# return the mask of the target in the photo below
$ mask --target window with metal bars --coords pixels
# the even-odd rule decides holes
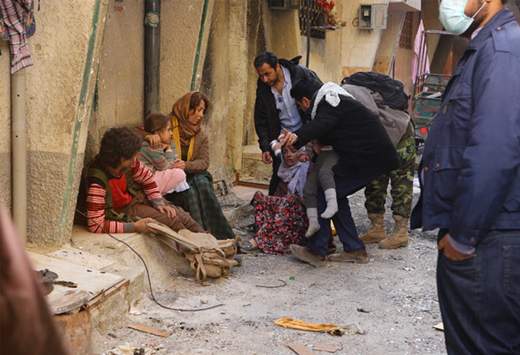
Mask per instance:
[[[310,26],[310,36],[314,38],[324,39],[326,31],[325,32],[324,26],[327,24],[326,19],[327,17],[322,8],[317,4],[316,0],[301,0],[300,3],[299,13],[300,31],[302,35],[307,35]]]

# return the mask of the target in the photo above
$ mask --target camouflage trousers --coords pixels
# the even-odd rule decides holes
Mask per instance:
[[[398,215],[407,218],[410,216],[413,193],[413,182],[415,169],[416,151],[415,139],[413,133],[413,128],[411,124],[396,148],[399,158],[399,168],[390,172],[389,174],[384,175],[373,181],[366,187],[365,192],[366,201],[365,206],[369,214],[383,214],[385,211],[385,206],[388,184],[391,183],[392,209],[394,215]]]

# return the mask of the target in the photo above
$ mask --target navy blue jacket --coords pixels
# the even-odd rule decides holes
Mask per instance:
[[[501,10],[469,44],[447,88],[440,111],[434,120],[424,150],[420,171],[422,190],[421,198],[412,215],[412,228],[422,227],[426,230],[446,228],[455,241],[468,247],[475,247],[491,230],[520,230],[520,27],[510,10]]]

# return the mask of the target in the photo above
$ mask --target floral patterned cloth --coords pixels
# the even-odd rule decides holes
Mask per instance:
[[[294,195],[281,196],[267,196],[258,191],[253,198],[251,203],[255,210],[255,222],[257,229],[254,239],[259,249],[268,254],[284,254],[288,252],[289,245],[294,244],[303,244],[305,240],[304,236],[308,225],[305,209],[301,200],[298,196]]]

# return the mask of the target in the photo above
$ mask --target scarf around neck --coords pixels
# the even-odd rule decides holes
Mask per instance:
[[[196,135],[200,132],[202,121],[199,124],[195,125],[189,122],[190,101],[193,94],[193,92],[189,92],[174,103],[171,114],[172,138],[178,152],[182,155],[182,147],[188,147],[187,160],[191,160],[193,155],[194,145]]]
[[[316,95],[312,109],[311,116],[312,121],[316,116],[317,110],[319,104],[323,99],[332,106],[336,107],[340,104],[340,99],[339,95],[341,95],[355,99],[354,96],[349,93],[343,88],[337,84],[332,82],[324,83]]]

